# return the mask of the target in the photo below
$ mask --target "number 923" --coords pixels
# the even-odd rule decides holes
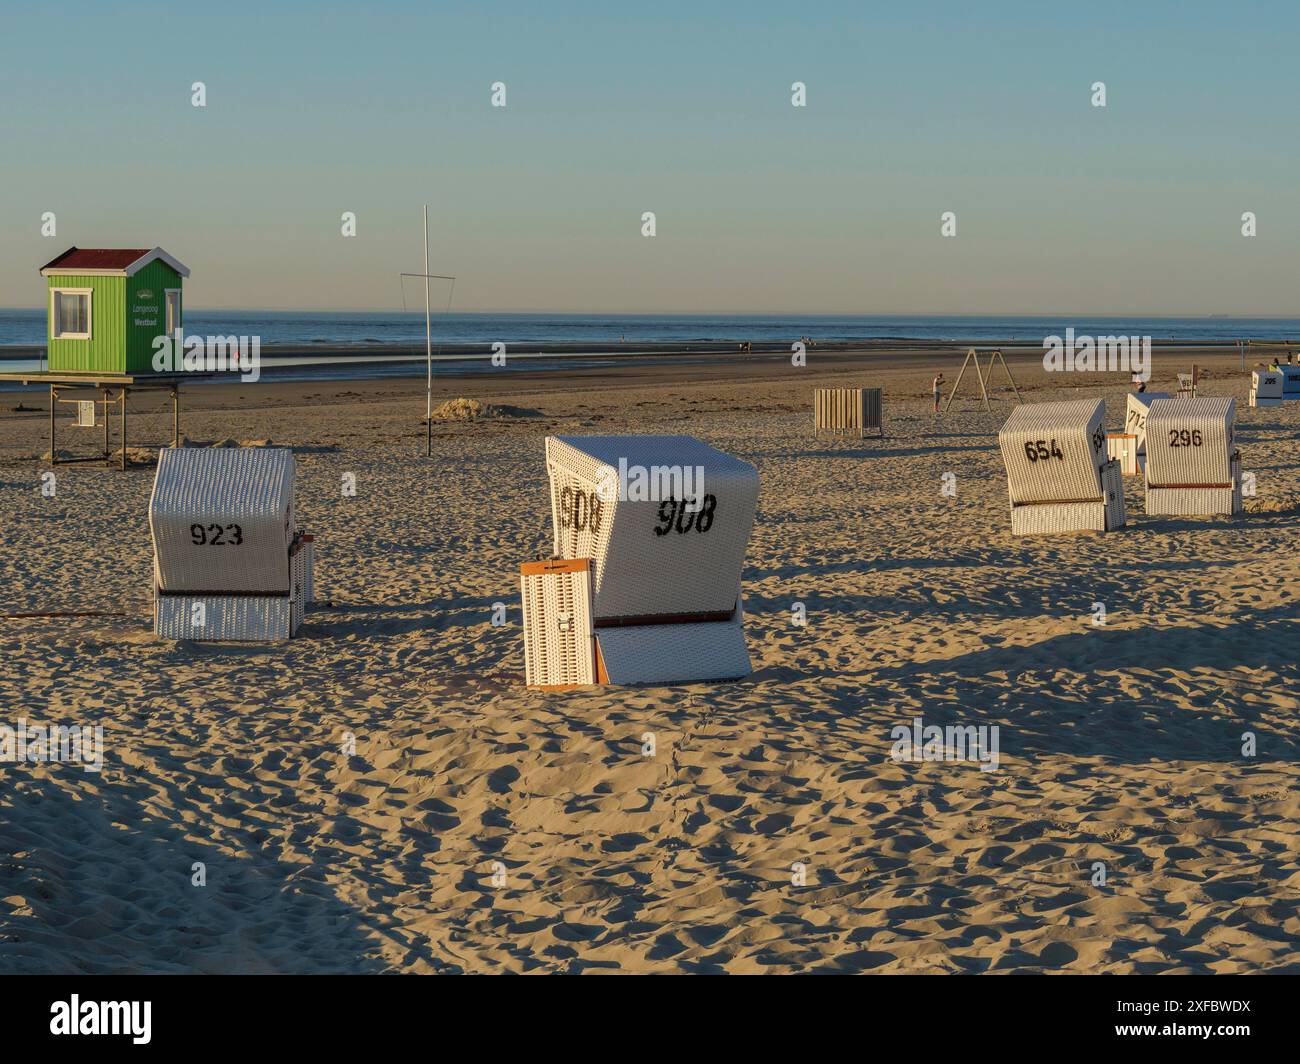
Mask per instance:
[[[196,523],[189,526],[193,545],[232,545],[237,546],[243,544],[242,529],[239,524],[231,524],[223,526],[219,524],[210,524],[206,526]]]

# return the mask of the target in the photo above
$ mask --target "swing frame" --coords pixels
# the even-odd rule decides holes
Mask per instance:
[[[980,389],[980,394],[985,411],[990,410],[988,387],[991,384],[995,361],[1001,364],[1018,402],[1023,402],[1014,378],[1000,348],[994,348],[988,352],[987,371],[981,368],[978,348],[970,347],[967,352],[956,380],[941,413],[946,414],[958,392],[967,367],[973,362]]]

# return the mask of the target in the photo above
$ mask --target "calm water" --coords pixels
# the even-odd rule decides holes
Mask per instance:
[[[804,336],[823,341],[904,340],[1041,343],[1044,337],[1073,327],[1077,335],[1150,335],[1157,341],[1231,342],[1240,338],[1285,340],[1300,337],[1300,319],[1205,317],[1201,318],[941,316],[635,316],[555,314],[441,314],[433,319],[435,353],[441,344],[542,343],[607,345],[612,353],[624,339],[628,344],[743,340],[789,342]],[[187,332],[193,335],[237,335],[262,337],[262,377],[279,380],[344,380],[424,376],[424,357],[385,355],[385,344],[424,344],[423,313],[213,312],[187,314]],[[510,352],[510,372],[553,370],[577,360],[591,368],[632,365],[666,356],[646,354],[611,362],[594,352],[579,356]],[[0,310],[0,348],[44,344],[46,324],[43,310]],[[499,371],[484,357],[468,358],[462,353],[435,354],[435,371],[468,374]],[[344,360],[323,351],[321,356],[275,356],[275,344],[309,345],[314,343],[363,345]],[[44,368],[38,359],[0,360],[0,371],[25,372]],[[21,385],[0,381],[0,392],[24,390]]]
[[[1078,334],[1138,334],[1164,340],[1228,342],[1241,338],[1268,339],[1300,339],[1300,319],[1207,317],[1185,318],[1136,317],[892,316],[760,316],[517,314],[434,314],[434,343],[548,342],[552,343],[685,342],[711,340],[791,341],[805,336],[820,340],[1038,341],[1071,325]],[[260,312],[191,310],[185,323],[189,333],[260,336],[264,345],[326,343],[380,344],[424,342],[423,312]],[[45,312],[38,309],[0,310],[0,346],[44,344],[46,336]]]

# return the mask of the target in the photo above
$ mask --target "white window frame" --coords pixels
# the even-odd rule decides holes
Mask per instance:
[[[93,288],[77,288],[51,287],[50,292],[50,339],[55,340],[92,340],[93,328]],[[87,331],[83,333],[63,332],[57,332],[59,324],[57,305],[57,296],[62,294],[75,295],[85,295],[87,303]]]
[[[170,331],[171,336],[180,335],[183,329],[184,314],[182,288],[166,288],[164,292],[163,314],[164,320],[164,331],[166,331],[168,309],[170,302],[170,296],[174,293],[177,298],[178,321]]]

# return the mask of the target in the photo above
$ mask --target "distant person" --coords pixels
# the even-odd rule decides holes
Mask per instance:
[[[1146,383],[1139,374],[1133,374],[1131,377],[1131,385],[1136,388],[1136,392],[1140,394],[1146,391]]]
[[[944,381],[944,376],[941,371],[934,377],[932,386],[933,398],[933,410],[936,415],[939,413],[942,388]]]

